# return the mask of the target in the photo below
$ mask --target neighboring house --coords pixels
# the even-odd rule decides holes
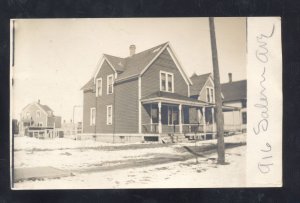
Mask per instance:
[[[130,54],[127,58],[122,58],[105,54],[102,57],[92,78],[82,87],[83,93],[83,133],[99,137],[99,139],[113,142],[124,141],[153,140],[167,136],[189,136],[214,137],[214,119],[213,115],[214,97],[213,82],[210,74],[200,82],[193,85],[193,77],[189,78],[181,65],[172,48],[170,43],[165,43],[139,53],[135,53],[135,45],[130,46]]]
[[[223,95],[224,95],[223,106],[228,107],[235,107],[235,110],[225,111],[224,114],[224,127],[229,129],[232,128],[233,130],[237,130],[239,128],[243,131],[245,132],[247,128],[247,81],[245,80],[236,81],[232,81],[232,75],[233,74],[229,73],[229,81],[230,82],[221,84],[221,87]]]
[[[29,127],[44,128],[60,128],[61,126],[61,117],[59,116],[55,116],[53,110],[49,107],[46,105],[42,105],[39,101],[26,105],[28,106],[24,107],[21,113],[21,118],[19,123],[20,129],[21,132],[24,133],[25,129]]]

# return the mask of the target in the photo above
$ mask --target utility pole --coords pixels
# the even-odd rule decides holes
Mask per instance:
[[[218,58],[216,41],[215,28],[214,23],[214,19],[213,17],[209,17],[210,36],[211,40],[212,58],[213,65],[214,81],[215,93],[216,109],[215,113],[216,117],[217,133],[217,146],[218,160],[218,164],[225,164],[225,154],[224,133],[224,121],[222,109],[222,102],[221,93],[220,78],[218,62]]]

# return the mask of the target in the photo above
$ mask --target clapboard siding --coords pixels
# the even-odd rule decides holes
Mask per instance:
[[[83,108],[83,132],[86,133],[95,133],[95,126],[90,126],[90,108],[95,107],[95,91],[86,91],[85,93],[84,91]]]
[[[188,86],[185,81],[179,70],[177,69],[176,65],[167,50],[165,50],[154,62],[147,70],[143,75],[141,81],[141,87],[142,87],[141,91],[142,97],[149,95],[155,92],[160,91],[160,80],[159,82],[160,76],[160,71],[164,71],[172,73],[174,73],[174,92],[185,96],[188,96]]]
[[[199,97],[201,101],[207,101],[206,94],[207,94],[206,91],[206,87],[214,87],[210,79],[208,79],[208,80],[201,91],[200,96],[201,97]]]
[[[98,78],[102,77],[102,96],[98,96],[96,100],[96,132],[99,133],[113,133],[114,125],[115,125],[114,120],[114,115],[113,120],[112,125],[107,125],[106,122],[106,113],[107,115],[106,109],[107,105],[111,105],[113,106],[112,115],[113,115],[115,110],[114,103],[115,90],[114,88],[113,94],[107,94],[107,76],[111,74],[114,74],[114,72],[110,65],[105,61],[102,65],[102,66],[96,78]]]
[[[115,85],[115,133],[138,133],[138,98],[138,79],[133,79],[135,80],[132,80],[121,83]]]

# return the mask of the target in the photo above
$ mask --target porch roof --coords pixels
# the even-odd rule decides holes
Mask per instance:
[[[142,98],[141,101],[141,102],[145,104],[150,103],[162,102],[174,104],[179,104],[193,106],[202,106],[200,107],[207,106],[211,106],[211,104],[203,101],[192,98],[186,96],[180,95],[176,93],[172,93],[166,92],[158,91]]]

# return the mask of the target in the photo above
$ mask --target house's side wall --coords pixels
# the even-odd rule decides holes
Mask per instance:
[[[42,122],[43,125],[41,126],[47,126],[47,114],[38,107],[37,105],[33,104],[29,106],[22,111],[22,119],[27,117],[26,116],[27,112],[29,112],[32,119],[34,121],[33,126],[38,126],[38,123],[41,122]],[[39,109],[40,113],[40,117],[38,118],[36,115],[36,113]]]
[[[91,91],[91,90],[83,93],[83,133],[95,133],[95,126],[91,126],[90,123],[90,108],[96,107],[95,106],[96,99],[95,96],[95,91]]]
[[[114,133],[115,117],[116,116],[113,116],[113,120],[112,125],[107,125],[106,123],[107,109],[107,105],[111,105],[113,106],[112,111],[112,115],[114,115],[115,115],[114,110],[115,112],[114,98],[116,91],[115,86],[112,94],[107,94],[107,76],[111,74],[115,74],[111,66],[105,61],[102,65],[102,66],[96,78],[98,78],[102,77],[102,96],[98,96],[96,100],[96,132],[99,133]]]
[[[242,124],[242,120],[241,113],[240,111],[234,110],[235,111],[223,112],[224,118],[224,125],[238,125]],[[224,102],[223,105],[226,106],[237,107],[241,108],[242,107],[242,103],[239,101],[235,101],[233,102]]]
[[[160,71],[164,71],[172,73],[174,73],[174,92],[185,96],[188,96],[188,86],[180,72],[177,68],[172,58],[167,50],[165,50],[152,64],[146,71],[143,75],[141,79],[141,84],[142,90],[141,95],[143,99],[143,97],[158,91],[160,91]]]
[[[132,80],[121,83],[115,85],[115,113],[114,117],[115,125],[115,133],[138,133],[138,127],[139,121],[138,123],[139,118],[138,111],[138,79],[133,79],[135,80]]]
[[[207,94],[206,91],[207,86],[208,87],[212,87],[213,88],[214,87],[213,84],[209,78],[206,83],[200,93],[199,99],[202,101],[207,101],[206,94]]]

